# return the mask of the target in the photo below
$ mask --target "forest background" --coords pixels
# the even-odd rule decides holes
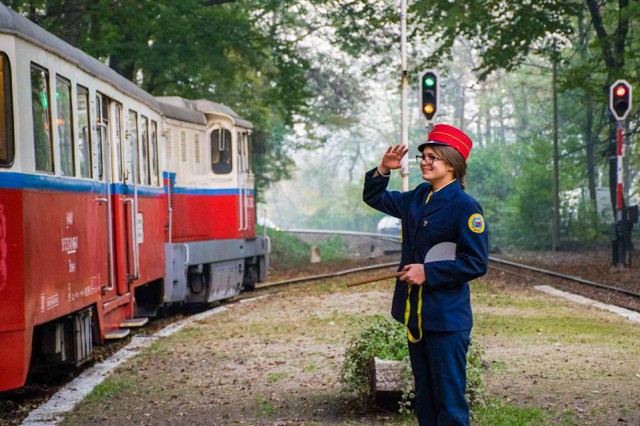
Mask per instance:
[[[13,0],[4,3],[76,47],[100,59],[153,95],[178,95],[193,99],[205,98],[228,105],[253,123],[254,168],[261,213],[285,228],[317,228],[374,231],[382,216],[361,202],[363,173],[377,164],[385,147],[400,140],[400,0],[179,0]],[[469,163],[468,191],[483,204],[494,248],[550,249],[553,218],[553,66],[557,69],[560,219],[560,247],[585,247],[608,243],[612,235],[612,212],[609,185],[610,136],[613,126],[608,108],[609,85],[621,77],[635,86],[640,82],[640,3],[627,0],[516,0],[413,0],[408,2],[408,59],[411,157],[418,152],[414,148],[426,137],[425,122],[419,112],[417,89],[420,70],[430,67],[439,70],[442,99],[437,122],[451,123],[465,130],[475,142]],[[625,191],[631,205],[639,193],[637,139],[639,108],[632,107],[626,124]],[[417,164],[410,168],[410,187],[422,181]],[[400,189],[399,178],[393,177],[390,187]]]

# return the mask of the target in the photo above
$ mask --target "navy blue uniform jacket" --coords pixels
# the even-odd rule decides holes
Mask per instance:
[[[464,191],[457,180],[433,193],[427,202],[432,185],[426,182],[407,192],[386,191],[389,178],[379,175],[374,178],[375,168],[365,174],[363,198],[366,204],[382,212],[401,219],[402,225],[402,255],[399,270],[408,264],[424,264],[426,280],[422,295],[422,329],[426,331],[458,331],[471,329],[473,324],[468,281],[486,274],[488,259],[488,239],[481,208],[477,201]],[[392,316],[397,320],[404,323],[409,284],[397,279],[392,304]],[[442,260],[424,263],[428,251],[435,245],[444,242],[456,243],[455,260]],[[411,310],[408,327],[417,329],[418,289],[415,285],[411,292]]]

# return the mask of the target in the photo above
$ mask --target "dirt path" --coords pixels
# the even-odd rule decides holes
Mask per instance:
[[[102,424],[247,425],[416,425],[412,419],[404,419],[394,413],[356,411],[352,400],[340,394],[339,372],[348,335],[359,327],[359,320],[373,314],[387,314],[391,296],[392,282],[363,286],[346,290],[343,278],[321,284],[292,287],[285,292],[233,307],[156,344],[105,382],[67,418],[65,425]],[[491,397],[519,406],[541,407],[547,411],[549,424],[583,425],[640,424],[640,410],[636,390],[640,384],[640,369],[636,366],[640,351],[640,327],[609,314],[563,302],[504,281],[497,275],[473,284],[476,325],[474,333],[491,368],[485,376]]]

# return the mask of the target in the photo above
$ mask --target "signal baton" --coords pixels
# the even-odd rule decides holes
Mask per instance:
[[[401,276],[407,272],[405,271],[397,271],[399,272],[389,273],[385,274],[360,280],[355,282],[349,283],[348,282],[347,287],[351,287],[365,284],[384,280],[392,278],[397,278]]]

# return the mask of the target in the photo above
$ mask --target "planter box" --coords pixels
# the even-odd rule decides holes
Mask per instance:
[[[381,393],[401,393],[403,388],[404,382],[403,378],[406,365],[400,361],[390,361],[374,357],[371,361],[371,393],[374,398]]]

